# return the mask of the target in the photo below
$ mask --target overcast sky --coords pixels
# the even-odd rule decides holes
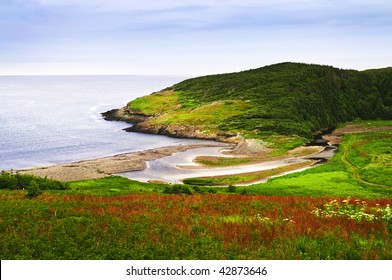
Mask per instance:
[[[332,65],[340,68],[365,69],[392,66],[392,1],[388,0],[328,0],[139,0],[0,0],[0,75],[27,74],[152,74],[175,75],[200,75],[245,70],[284,61],[303,62]]]

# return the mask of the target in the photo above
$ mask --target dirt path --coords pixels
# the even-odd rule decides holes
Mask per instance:
[[[360,174],[359,168],[352,163],[347,157],[347,155],[349,150],[349,146],[344,146],[344,151],[342,156],[341,159],[345,164],[349,166],[349,167],[352,171],[353,177],[358,181],[367,185],[374,186],[383,187],[388,188],[389,186],[384,185],[371,182],[365,180],[361,178],[359,172]]]

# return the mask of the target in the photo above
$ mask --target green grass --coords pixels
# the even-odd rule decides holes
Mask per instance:
[[[176,185],[171,185],[147,183],[132,180],[119,176],[111,176],[107,178],[78,181],[69,183],[71,190],[67,191],[66,194],[81,195],[89,195],[112,196],[119,196],[133,194],[150,194],[161,195],[173,193],[187,193],[191,194],[215,192],[216,193],[227,193],[225,188],[214,188],[198,186]],[[51,194],[60,194],[65,192],[50,191]]]
[[[192,108],[186,107],[180,103],[174,103],[170,101],[170,106],[177,109],[167,110],[153,119],[152,124],[162,124],[167,125],[171,124],[188,125],[196,126],[201,125],[208,127],[216,127],[224,123],[227,118],[235,115],[246,109],[246,107],[249,105],[242,101],[225,101],[215,102]],[[132,105],[130,108],[134,108]],[[150,111],[156,109],[151,109]]]
[[[184,182],[185,184],[198,185],[217,186],[221,185],[242,184],[249,183],[253,181],[259,181],[269,177],[293,170],[305,167],[310,165],[312,163],[306,162],[301,162],[303,163],[298,163],[286,166],[261,171],[238,174],[239,175],[229,175],[208,177],[192,178],[185,179]]]
[[[248,164],[257,160],[257,158],[248,158],[228,157],[217,157],[201,156],[196,158],[195,163],[196,161],[199,165],[200,164],[212,167],[237,166],[236,165]]]
[[[158,184],[145,183],[127,179],[123,177],[117,176],[106,177],[106,178],[91,180],[86,180],[74,182],[70,182],[70,186],[71,190],[69,193],[74,194],[92,195],[113,196],[123,195],[130,194],[142,194],[162,193],[166,187],[164,185]]]
[[[149,115],[158,115],[153,121],[153,123],[166,124],[206,125],[220,125],[229,117],[236,115],[247,109],[249,106],[246,102],[238,100],[228,100],[210,103],[202,105],[196,103],[194,99],[187,100],[184,104],[179,101],[180,91],[162,91],[140,98],[134,100],[128,103],[127,107],[134,112],[140,112]]]
[[[392,133],[389,131],[378,131],[374,132],[347,135],[345,138],[345,145],[350,145],[347,155],[347,159],[358,169],[358,175],[364,180],[370,183],[374,183],[387,186],[392,186]],[[376,137],[378,141],[371,141],[371,139],[375,139]]]
[[[302,174],[297,176],[295,175],[288,175],[281,178],[272,179],[267,183],[260,185],[254,185],[247,188],[248,193],[255,193],[269,195],[289,195],[300,196],[323,197],[345,197],[350,196],[366,198],[378,198],[385,197],[385,194],[374,190],[369,189],[356,182],[351,177],[348,173],[343,171],[327,172],[322,172],[322,170],[316,170],[318,173]],[[387,195],[392,196],[391,190]]]
[[[147,115],[151,115],[160,114],[168,110],[174,110],[178,103],[178,93],[171,91],[165,91],[161,92],[158,92],[142,98],[138,98],[128,103],[127,107],[138,113],[141,112]]]
[[[392,170],[391,166],[392,158],[391,154],[392,140],[392,130],[387,131],[379,131],[349,134],[345,135],[342,143],[337,154],[327,163],[322,165],[299,173],[295,173],[272,179],[264,184],[258,184],[246,187],[248,193],[253,193],[269,195],[306,195],[314,197],[322,196],[335,197],[344,197],[351,196],[356,197],[371,198],[392,197]],[[349,162],[345,162],[345,149],[347,149],[347,158]],[[239,191],[243,190],[245,187],[238,187]],[[383,125],[392,123],[390,122],[384,122]]]
[[[268,154],[271,156],[281,156],[286,155],[288,151],[295,148],[303,145],[310,141],[309,140],[309,139],[295,135],[288,136],[288,135],[282,136],[284,135],[271,134],[273,135],[267,135],[263,137],[263,140],[267,143],[267,147],[271,148],[273,150]]]
[[[317,131],[334,127],[340,123],[358,118],[363,119],[392,119],[391,94],[391,73],[392,69],[385,69],[366,71],[343,70],[328,66],[302,64],[298,63],[282,63],[252,70],[235,73],[205,76],[186,80],[162,91],[130,102],[127,106],[134,111],[154,116],[149,121],[154,124],[182,124],[204,126],[216,126],[217,131],[240,133],[243,137],[263,139],[269,136],[281,136],[298,137],[310,140]]]
[[[390,120],[379,120],[381,119],[375,120],[364,120],[358,119],[353,121],[352,121],[348,124],[353,125],[354,125],[364,129],[371,129],[385,127],[389,127],[392,125]],[[337,126],[339,128],[341,128],[347,125],[347,123],[342,123]]]
[[[161,91],[129,102],[127,106],[132,113],[141,113],[149,116],[145,126],[141,125],[139,129],[148,131],[157,126],[159,133],[174,133],[167,126],[183,125],[181,135],[186,135],[188,126],[196,127],[199,132],[219,139],[218,135],[234,135],[250,139],[262,139],[268,147],[273,149],[270,156],[282,156],[289,150],[312,140],[313,136],[323,130],[334,128],[341,123],[355,119],[392,119],[392,86],[392,69],[386,69],[363,71],[345,70],[327,66],[292,63],[282,63],[242,72],[201,77],[185,80]],[[370,121],[360,124],[367,128],[372,128],[377,122]],[[190,129],[189,137],[193,137],[194,130]]]

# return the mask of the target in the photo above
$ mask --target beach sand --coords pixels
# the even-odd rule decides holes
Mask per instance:
[[[193,149],[212,147],[221,148],[224,152],[224,156],[245,156],[247,153],[239,155],[238,150],[234,145],[220,142],[211,142],[211,143],[180,145],[159,148],[136,152],[121,154],[117,155],[68,163],[57,164],[52,166],[40,167],[17,171],[20,173],[29,174],[41,177],[46,177],[63,181],[75,181],[91,179],[96,179],[127,172],[144,170],[147,166],[146,162],[170,156],[176,153],[183,152]],[[261,157],[256,161],[243,166],[245,172],[250,172],[246,167],[252,168],[252,164],[266,162],[271,162],[286,158],[299,158],[301,157],[289,154],[285,157],[274,158],[266,157]],[[313,154],[318,153],[323,149],[320,147],[304,147],[300,149],[308,149]],[[199,166],[201,173],[206,171],[206,169],[220,169],[211,167]],[[195,166],[186,165],[181,167],[185,169],[199,169]],[[233,169],[242,167],[234,166]],[[230,167],[226,167],[225,169],[230,169]],[[242,143],[240,146],[245,147]],[[195,158],[198,156],[195,153]]]
[[[146,169],[146,161],[152,160],[172,155],[172,154],[185,151],[191,149],[206,147],[219,147],[226,148],[231,147],[224,143],[220,143],[203,144],[195,144],[172,146],[159,148],[136,152],[121,154],[113,156],[67,163],[58,164],[51,166],[41,167],[17,171],[22,174],[29,174],[41,177],[46,177],[63,181],[76,181],[81,180],[102,178],[108,176],[129,171],[134,171]]]
[[[122,154],[100,158],[60,164],[16,171],[20,173],[30,174],[41,177],[46,177],[63,181],[73,181],[102,178],[115,174],[144,170],[147,166],[146,162],[170,156],[176,153],[183,152],[192,149],[211,147],[220,147],[222,156],[247,157],[252,157],[254,160],[250,164],[263,163],[290,158],[299,158],[311,160],[319,160],[322,158],[328,159],[332,156],[330,148],[327,152],[326,147],[316,146],[301,146],[289,151],[286,156],[274,157],[268,157],[269,150],[262,145],[260,145],[260,141],[246,139],[235,143],[214,142],[172,146],[159,148],[136,152]],[[364,131],[383,130],[388,130],[392,127],[372,128],[366,129],[352,125],[336,130],[331,134],[322,136],[332,145],[340,143],[342,135],[348,133],[355,133]],[[196,164],[174,164],[172,165],[184,169],[200,169],[201,174],[206,168],[215,169],[212,167],[201,166]],[[196,153],[194,159],[199,156],[204,156]],[[217,157],[210,154],[209,158]],[[249,172],[249,170],[244,170],[244,172]],[[198,177],[196,173],[194,177]]]

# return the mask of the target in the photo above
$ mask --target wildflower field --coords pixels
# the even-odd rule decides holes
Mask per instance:
[[[392,259],[392,212],[390,207],[391,199],[379,199],[367,200],[318,198],[283,196],[268,196],[232,194],[146,195],[141,194],[117,196],[43,194],[35,199],[26,199],[23,191],[1,192],[0,203],[0,255],[1,259]]]

